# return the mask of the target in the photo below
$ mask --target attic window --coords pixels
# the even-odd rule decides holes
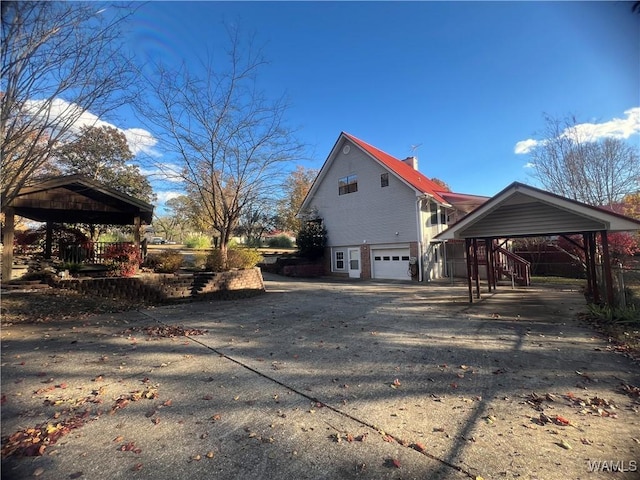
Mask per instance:
[[[380,183],[381,187],[387,187],[389,184],[389,174],[387,173],[382,173],[380,177]]]
[[[357,175],[353,174],[355,175],[350,175],[339,179],[339,195],[349,194],[350,193],[357,192],[358,188],[357,187]]]

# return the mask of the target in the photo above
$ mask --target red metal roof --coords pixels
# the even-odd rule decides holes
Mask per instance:
[[[437,184],[421,173],[402,161],[371,145],[345,132],[342,132],[344,136],[360,147],[394,173],[417,190],[423,193],[431,196],[437,201],[444,204],[449,204],[440,194],[446,191],[443,186]]]

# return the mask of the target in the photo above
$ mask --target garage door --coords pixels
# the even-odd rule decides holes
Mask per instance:
[[[408,272],[409,268],[409,248],[405,249],[376,249],[372,250],[373,258],[373,278],[382,279],[391,279],[410,280]]]

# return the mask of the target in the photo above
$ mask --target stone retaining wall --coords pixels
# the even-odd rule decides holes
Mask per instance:
[[[101,296],[113,298],[113,297],[151,302],[163,302],[194,299],[203,296],[224,299],[230,299],[243,298],[260,294],[265,291],[261,269],[256,267],[251,269],[237,270],[226,272],[209,272],[181,274],[153,274],[143,273],[138,276],[129,278],[122,277],[104,278],[74,278],[56,281],[56,287],[66,288]]]

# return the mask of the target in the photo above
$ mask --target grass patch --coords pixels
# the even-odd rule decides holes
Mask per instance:
[[[549,276],[531,276],[531,284],[534,285],[569,285],[579,287],[586,287],[586,280],[584,279],[569,278],[565,277]]]

